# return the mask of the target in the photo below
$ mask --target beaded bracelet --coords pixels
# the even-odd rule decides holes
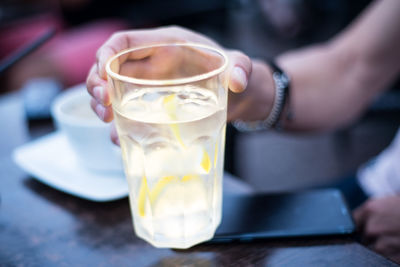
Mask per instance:
[[[255,121],[247,121],[237,120],[232,123],[234,127],[238,130],[242,132],[247,132],[264,130],[272,128],[279,128],[279,120],[280,118],[286,103],[289,99],[290,80],[288,75],[279,67],[272,61],[267,61],[272,69],[272,75],[275,85],[275,96],[273,105],[271,110],[268,116],[265,120]],[[287,113],[291,116],[291,112]]]

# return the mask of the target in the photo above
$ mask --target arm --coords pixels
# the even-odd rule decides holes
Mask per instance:
[[[348,29],[330,41],[324,44],[286,53],[278,57],[277,62],[289,75],[292,79],[290,108],[294,114],[294,120],[290,121],[285,120],[286,116],[282,116],[284,129],[295,131],[306,131],[329,130],[344,126],[358,118],[379,93],[385,90],[400,71],[400,50],[398,46],[400,42],[400,20],[400,1],[395,0],[375,1]],[[270,75],[268,68],[262,67],[263,63],[253,62],[253,70],[247,91],[259,91],[261,96],[266,91],[272,91],[271,82],[265,86],[260,87],[261,82],[256,81],[257,77],[264,77]],[[263,119],[269,111],[259,114],[258,119]],[[264,105],[271,107],[272,100],[266,100]],[[256,74],[263,71],[264,75]]]

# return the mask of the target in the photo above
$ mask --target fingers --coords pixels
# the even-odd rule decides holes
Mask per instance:
[[[94,103],[91,104],[95,111],[101,119],[107,121],[110,117],[112,120],[112,114],[109,107],[111,104],[107,83],[107,75],[105,70],[105,66],[110,57],[127,48],[156,42],[158,37],[167,41],[168,37],[164,36],[159,37],[154,31],[162,31],[162,29],[151,31],[130,31],[118,32],[112,35],[98,50],[96,56],[96,63],[90,70],[87,80],[87,89],[90,95],[100,104],[104,106],[104,108]],[[135,55],[141,58],[153,53],[151,49],[147,49],[145,55],[137,53]],[[125,59],[121,58],[122,62]]]
[[[89,72],[86,82],[87,88],[87,89],[89,93],[93,98],[97,100],[97,102],[103,104],[104,106],[108,106],[112,104],[111,103],[109,95],[107,89],[107,83],[105,80],[101,79],[98,73],[96,64],[95,66],[94,64]]]
[[[252,63],[249,57],[240,52],[236,51],[230,51],[228,53],[230,61],[228,69],[228,76],[229,74],[228,82],[228,86],[230,90],[237,93],[241,92],[245,90],[252,70]]]
[[[367,206],[366,206],[368,202],[367,202],[353,211],[353,218],[357,226],[357,228],[362,229],[363,229],[364,226],[368,216],[368,211]]]
[[[112,141],[115,145],[120,146],[120,142],[118,137],[114,121],[111,125],[111,129],[110,136]]]
[[[373,246],[373,249],[379,253],[386,255],[394,254],[398,254],[400,250],[400,239],[398,235],[384,235],[379,237],[376,241]]]
[[[93,110],[102,121],[106,122],[110,122],[114,119],[113,118],[112,106],[105,106],[98,102],[97,101],[96,99],[91,99],[90,105]]]
[[[139,30],[118,32],[114,34],[101,46],[97,52],[96,57],[96,63],[98,71],[100,78],[105,80],[107,76],[105,70],[105,66],[110,57],[122,51],[131,47],[135,47],[150,44],[165,42],[180,41],[187,33],[183,29],[171,27],[164,28],[160,28],[152,30]],[[145,57],[145,55],[141,55],[137,53],[135,54],[141,57]],[[145,53],[151,53],[151,49],[150,49]],[[123,57],[120,61],[124,61]]]
[[[113,115],[112,111],[110,98],[106,88],[107,88],[107,82],[99,77],[97,70],[97,66],[94,64],[89,73],[86,83],[88,92],[92,97],[90,105],[93,110],[102,121],[108,122],[113,119]]]
[[[97,52],[96,57],[96,64],[94,64],[89,73],[87,80],[87,89],[90,95],[95,99],[91,101],[91,106],[100,119],[106,122],[113,120],[113,115],[111,107],[111,101],[110,96],[108,90],[107,81],[107,77],[105,69],[105,66],[109,58],[121,51],[130,47],[131,42],[129,38],[128,32],[119,32],[114,34],[101,46]]]
[[[105,42],[98,51],[96,57],[96,64],[92,67],[87,80],[87,84],[88,92],[92,95],[95,100],[91,102],[91,106],[98,116],[106,122],[112,120],[113,116],[111,109],[111,103],[107,85],[105,66],[110,57],[121,51],[130,47],[140,46],[152,43],[186,41],[194,41],[214,45],[213,42],[203,36],[178,27],[169,27],[152,30],[118,32],[112,35],[110,39]],[[242,92],[246,88],[252,69],[252,62],[247,56],[240,52],[236,51],[228,51],[230,61],[225,80],[226,84],[232,92]],[[152,50],[146,51],[151,54]],[[139,57],[144,57],[144,54]]]
[[[400,213],[396,212],[400,199],[397,195],[392,197],[389,197],[370,199],[353,213],[354,219],[359,227],[361,226],[362,242],[379,253],[394,260],[400,260],[399,254],[400,250],[400,228],[399,223]]]
[[[371,199],[366,201],[362,206],[358,208],[353,212],[353,216],[359,232],[362,238],[362,242],[368,244],[372,244],[376,241],[377,237],[385,233],[384,226],[380,221],[379,223],[379,215],[377,218],[377,207],[379,203],[375,199]]]
[[[357,231],[359,235],[360,241],[365,244],[371,244],[374,240],[374,238],[369,234],[367,234],[366,228],[371,228],[371,227],[370,223],[368,226],[368,214],[369,214],[367,206],[368,201],[353,211],[353,218],[355,222]]]
[[[96,56],[96,63],[98,71],[99,76],[100,78],[105,80],[107,77],[105,69],[105,66],[109,58],[121,51],[130,47],[130,42],[129,35],[125,32],[117,32],[110,37],[98,50]]]

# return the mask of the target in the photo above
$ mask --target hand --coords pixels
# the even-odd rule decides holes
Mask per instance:
[[[219,45],[202,35],[179,27],[164,27],[151,30],[134,30],[115,33],[97,52],[97,61],[91,69],[87,78],[87,87],[89,94],[93,97],[91,101],[91,108],[95,111],[99,118],[106,122],[113,121],[113,115],[112,111],[108,85],[106,80],[107,76],[105,70],[105,64],[110,57],[122,50],[132,47],[165,42],[193,42],[200,43],[216,47],[219,47]],[[252,69],[252,64],[250,59],[242,53],[237,51],[231,51],[225,50],[229,58],[229,65],[227,71],[227,83],[230,90],[234,92],[241,92],[246,88]],[[118,143],[117,136],[114,128],[111,136],[114,143]]]
[[[353,214],[356,223],[362,235],[363,241],[372,248],[372,249],[398,263],[400,263],[400,196],[392,196],[376,199],[371,199],[366,202],[360,207],[355,210]]]

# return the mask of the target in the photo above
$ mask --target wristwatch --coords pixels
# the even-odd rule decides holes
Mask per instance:
[[[265,120],[253,121],[247,121],[237,120],[233,122],[233,126],[238,130],[242,132],[247,132],[264,130],[272,128],[280,129],[279,122],[284,108],[287,101],[289,101],[290,85],[290,79],[288,75],[279,67],[272,60],[266,60],[272,70],[272,75],[275,85],[275,95],[273,105],[271,110],[268,116]],[[287,113],[291,116],[291,112]]]

